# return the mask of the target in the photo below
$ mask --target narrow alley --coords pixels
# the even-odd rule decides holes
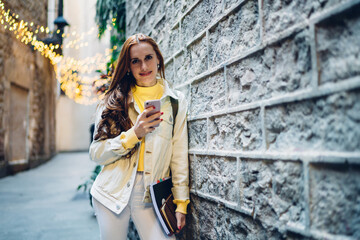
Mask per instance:
[[[174,237],[179,240],[239,240],[360,240],[360,0],[141,0],[0,0],[0,240],[99,240],[101,231],[103,239],[130,239],[161,239],[160,221],[181,232]],[[92,195],[99,202],[96,220],[87,192],[77,187],[95,178],[96,161],[105,166],[99,175]],[[170,174],[173,182],[170,195],[159,198],[149,193],[150,185]],[[163,216],[149,207],[153,198],[161,199]],[[89,145],[93,151],[93,162],[88,155]],[[158,187],[169,194],[168,187]],[[147,109],[152,104],[156,113]]]
[[[96,165],[90,160],[87,152],[78,152],[76,153],[62,153],[57,155],[52,159],[46,163],[36,168],[0,179],[0,221],[0,239],[13,240],[39,240],[60,239],[73,240],[85,239],[89,240],[94,239],[99,239],[99,232],[96,220],[89,202],[87,194],[82,191],[84,190],[77,191],[77,186],[85,182],[90,176],[91,172]]]

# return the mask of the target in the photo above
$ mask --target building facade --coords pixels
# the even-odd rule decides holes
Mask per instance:
[[[90,133],[90,126],[94,123],[94,119],[97,103],[88,105],[76,103],[74,100],[65,95],[60,95],[56,104],[56,148],[58,152],[79,151],[87,151],[92,137]],[[99,41],[97,34],[98,30],[95,22],[96,0],[80,0],[74,1],[68,0],[64,0],[64,18],[71,24],[64,31],[71,36],[64,38],[64,46],[66,46],[77,38],[70,34],[74,31],[80,34],[85,34],[85,38],[81,40],[88,46],[79,48],[64,48],[63,51],[65,58],[77,60],[82,60],[93,57],[97,54],[105,54],[106,50],[110,48],[110,37],[107,32]],[[95,79],[100,75],[94,71],[90,74],[82,76]],[[80,75],[84,74],[79,72]],[[90,32],[92,34],[86,34]]]
[[[34,51],[30,44],[26,45],[16,38],[15,34],[2,26],[1,25],[0,30],[0,136],[0,177],[15,173],[23,170],[35,167],[51,158],[55,153],[55,105],[57,88],[54,67],[47,58],[41,55],[38,51]],[[47,26],[47,0],[37,1],[5,1],[6,8],[19,15],[19,19],[40,25]],[[39,38],[46,36],[39,34]]]
[[[154,38],[158,43],[166,61],[166,78],[178,89],[185,93],[189,100],[189,131],[191,199],[186,228],[178,238],[183,239],[360,239],[360,210],[359,205],[360,183],[360,0],[291,1],[269,0],[154,0],[149,1],[127,1],[127,36],[141,32]]]

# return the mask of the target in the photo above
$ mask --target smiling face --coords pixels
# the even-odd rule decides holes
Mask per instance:
[[[130,51],[130,70],[135,78],[137,86],[148,87],[156,85],[156,77],[158,70],[157,66],[159,63],[156,53],[151,44],[141,41],[137,44],[131,46]]]

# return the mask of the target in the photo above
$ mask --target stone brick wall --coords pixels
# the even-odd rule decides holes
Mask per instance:
[[[178,89],[185,93],[189,100],[189,130],[191,202],[187,219],[188,227],[178,238],[183,239],[360,239],[360,59],[360,0],[285,1],[275,0],[164,0],[142,1],[127,1],[127,35],[142,32],[152,37],[158,42],[166,61],[166,78]]]
[[[36,166],[47,160],[55,154],[55,111],[56,89],[56,78],[54,68],[51,64],[48,59],[44,58],[39,52],[33,51],[31,47],[20,42],[13,33],[6,30],[1,26],[0,29],[0,128],[0,177]],[[6,8],[19,15],[19,19],[41,25],[47,26],[47,0],[35,1],[27,0],[25,1],[5,1]],[[13,106],[22,106],[25,112],[24,122],[17,126],[15,123],[19,114]],[[25,139],[17,139],[12,129],[15,127],[19,129]],[[26,96],[17,95],[13,93],[15,89],[20,89]],[[16,157],[14,156],[16,151],[21,151]],[[39,39],[45,37],[45,35],[38,35]],[[19,149],[20,145],[25,147]]]

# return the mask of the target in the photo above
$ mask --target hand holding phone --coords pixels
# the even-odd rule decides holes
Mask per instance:
[[[144,104],[144,111],[138,116],[136,121],[134,125],[134,131],[139,140],[140,139],[143,138],[147,134],[153,132],[159,125],[162,120],[160,117],[163,113],[160,113],[160,100],[149,100],[151,101],[146,101]]]
[[[147,100],[149,101],[145,101],[144,105],[144,109],[146,109],[150,107],[154,107],[153,111],[152,109],[149,113],[147,113],[146,117],[148,117],[158,112],[160,112],[161,105],[160,100]],[[153,127],[157,127],[160,125],[158,124]],[[159,118],[158,118],[153,121],[158,120],[159,120]],[[153,122],[152,120],[151,122]]]

